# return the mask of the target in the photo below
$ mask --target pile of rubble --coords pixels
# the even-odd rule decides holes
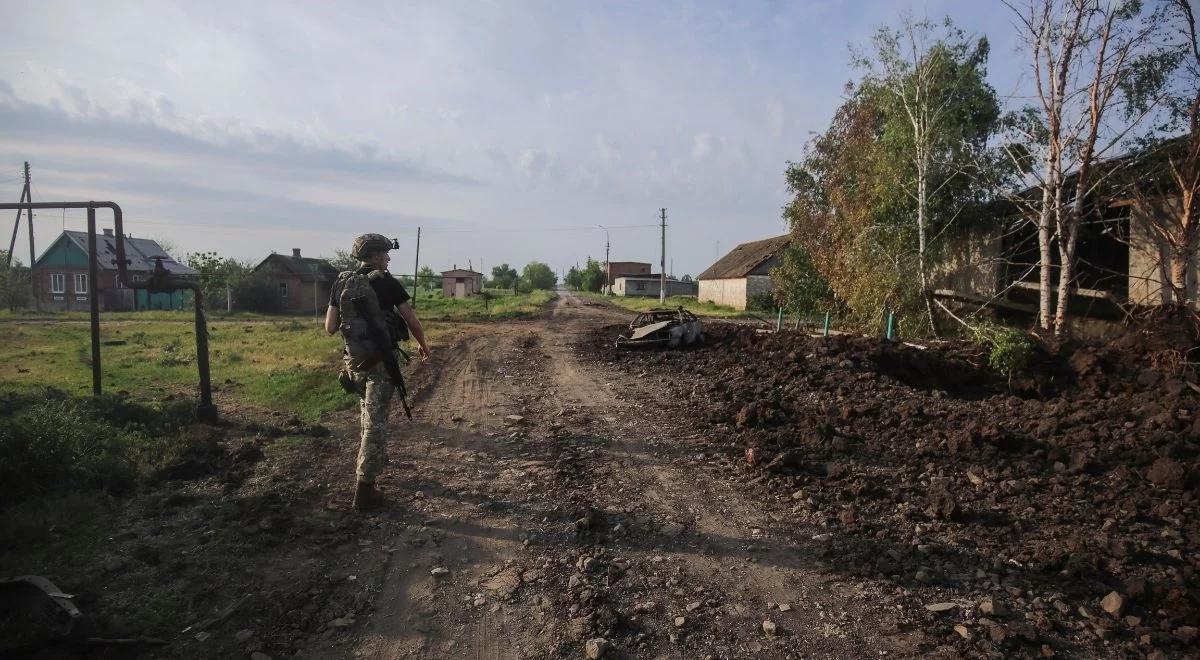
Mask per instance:
[[[955,344],[924,348],[853,337],[812,338],[799,333],[761,333],[747,327],[709,327],[706,346],[689,351],[628,354],[613,351],[603,340],[611,328],[599,331],[589,346],[595,357],[635,372],[661,374],[677,404],[715,444],[731,454],[768,487],[768,501],[787,508],[798,523],[821,527],[826,559],[849,573],[890,582],[907,597],[936,644],[970,655],[1070,655],[1104,649],[1148,657],[1173,657],[1194,647],[1200,622],[1200,521],[1196,509],[1200,473],[1200,389],[1181,372],[1177,345],[1152,345],[1137,336],[1099,348],[1039,350],[1032,372],[1005,379],[986,369],[986,354],[976,346]]]

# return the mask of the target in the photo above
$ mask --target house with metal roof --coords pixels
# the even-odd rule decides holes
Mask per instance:
[[[698,300],[729,306],[745,311],[750,300],[756,295],[773,292],[773,287],[769,272],[778,265],[780,253],[792,242],[789,234],[741,244],[721,258],[698,276]]]
[[[317,316],[323,316],[329,301],[331,288],[339,273],[326,259],[303,257],[299,248],[293,248],[291,256],[273,253],[265,258],[254,268],[254,272],[263,273],[274,283],[279,295],[278,311],[295,314],[305,314],[312,313]]]
[[[116,237],[111,228],[96,236],[98,282],[89,282],[88,234],[81,231],[64,231],[36,261],[34,267],[38,297],[43,309],[54,310],[89,309],[89,296],[96,295],[102,311],[128,311],[152,309],[184,309],[184,291],[153,293],[143,289],[133,290],[124,287],[119,280],[116,265]],[[199,277],[199,272],[175,260],[154,240],[125,236],[124,243],[128,271],[135,282],[149,280],[158,263],[172,275]]]

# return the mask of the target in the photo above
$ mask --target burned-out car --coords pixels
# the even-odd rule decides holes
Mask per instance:
[[[698,343],[704,339],[700,320],[692,313],[681,307],[677,309],[668,309],[662,308],[640,313],[630,324],[628,333],[622,335],[617,338],[615,344],[617,348],[627,348],[661,346],[672,348]]]

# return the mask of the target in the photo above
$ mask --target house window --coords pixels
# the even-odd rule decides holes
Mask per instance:
[[[88,287],[87,274],[81,273],[76,273],[74,277],[74,290],[76,294],[86,294],[88,291]]]
[[[279,286],[280,296],[282,299],[286,299],[288,296],[288,286],[287,282],[280,282]]]
[[[641,281],[633,283],[635,284],[634,288],[638,291],[644,291],[646,290],[646,286],[645,282],[639,282]]]
[[[61,294],[65,293],[65,274],[61,273],[53,273],[51,276],[51,293],[57,294]]]

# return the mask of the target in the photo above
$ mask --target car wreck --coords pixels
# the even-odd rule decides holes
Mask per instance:
[[[667,347],[672,348],[695,344],[704,340],[701,322],[694,314],[681,307],[676,309],[659,308],[640,313],[630,324],[628,333],[618,336],[615,342],[617,348]]]

